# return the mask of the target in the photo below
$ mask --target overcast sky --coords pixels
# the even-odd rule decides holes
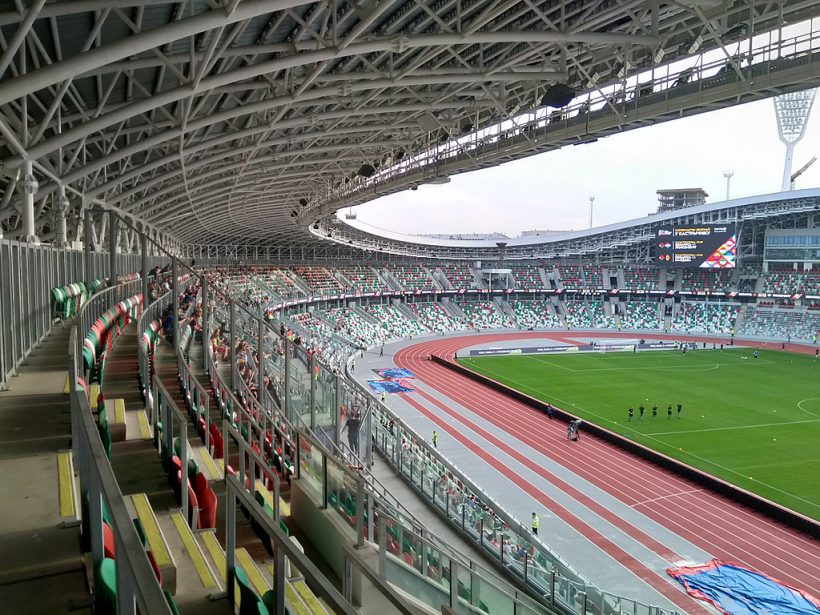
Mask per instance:
[[[733,198],[779,191],[786,147],[779,141],[772,98],[760,101],[640,129],[602,139],[595,143],[569,147],[491,168],[453,176],[451,183],[394,194],[355,208],[359,221],[385,229],[409,233],[501,232],[514,237],[524,230],[562,230],[588,228],[589,195],[594,195],[594,222],[595,226],[640,217],[656,210],[656,189],[702,187],[710,194],[708,202],[724,201],[726,188],[723,172],[732,169],[731,194]],[[797,145],[792,171],[796,171],[814,155],[820,155],[820,103],[817,99],[803,140]],[[820,187],[820,160],[797,180],[797,188]]]

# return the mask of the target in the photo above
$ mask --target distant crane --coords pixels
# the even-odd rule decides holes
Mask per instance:
[[[806,164],[793,174],[790,177],[790,190],[795,190],[795,182],[798,177],[811,167],[817,160],[817,156],[813,156]]]

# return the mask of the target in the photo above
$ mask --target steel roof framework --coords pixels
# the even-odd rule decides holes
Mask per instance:
[[[33,225],[41,240],[53,240],[60,230],[59,217],[66,216],[70,233],[80,237],[83,212],[95,204],[115,209],[184,243],[243,243],[304,248],[318,243],[296,219],[301,201],[350,179],[361,165],[396,159],[396,153],[417,151],[468,126],[484,128],[522,109],[536,107],[549,84],[566,81],[579,90],[621,80],[633,71],[708,47],[717,48],[732,38],[810,16],[819,10],[813,2],[612,0],[325,0],[185,0],[181,2],[102,0],[57,1],[0,2],[0,159],[3,169],[0,227],[7,237],[27,236],[26,211],[33,202]]]

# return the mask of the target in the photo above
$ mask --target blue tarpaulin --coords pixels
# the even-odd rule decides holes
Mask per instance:
[[[373,380],[367,382],[372,390],[377,393],[403,393],[412,392],[415,390],[407,387],[397,380]]]
[[[667,573],[680,582],[693,597],[710,602],[723,613],[729,615],[820,615],[820,600],[804,591],[793,588],[773,578],[735,563],[715,560],[705,564],[666,569]]]
[[[388,379],[415,378],[415,375],[407,369],[399,368],[385,368],[376,370],[376,372],[380,377]]]

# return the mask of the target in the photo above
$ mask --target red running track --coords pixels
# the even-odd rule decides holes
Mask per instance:
[[[448,358],[457,350],[472,345],[518,339],[551,338],[569,341],[563,333],[524,332],[455,337],[419,343],[401,350],[395,356],[396,365],[413,371],[419,380],[541,453],[715,557],[744,564],[799,588],[816,593],[820,587],[820,543],[797,531],[595,437],[585,433],[580,446],[567,444],[564,423],[549,420],[539,412],[486,386],[469,379],[426,359],[431,353]],[[463,415],[420,389],[415,394],[403,395],[404,399],[454,438],[502,472],[538,501],[687,612],[705,612],[690,600],[590,526],[586,525],[509,467],[505,466],[470,438],[470,431],[489,442],[542,478],[564,491],[655,553],[672,563],[681,557],[652,537],[623,521],[600,504],[558,478]],[[429,409],[430,404],[455,419],[466,429],[455,429]],[[644,338],[702,340],[683,336],[640,335]],[[594,332],[594,336],[633,338],[637,335]],[[425,398],[429,406],[420,404],[414,395]],[[591,333],[572,332],[582,338]]]

